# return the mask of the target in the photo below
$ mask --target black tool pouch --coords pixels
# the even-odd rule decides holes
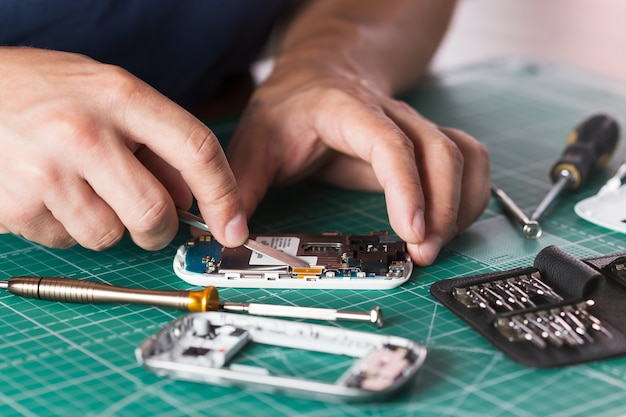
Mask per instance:
[[[626,253],[579,260],[555,246],[549,246],[538,253],[533,266],[473,276],[449,279],[436,282],[430,289],[431,294],[446,307],[465,321],[498,348],[517,362],[534,367],[554,367],[598,360],[626,354]]]

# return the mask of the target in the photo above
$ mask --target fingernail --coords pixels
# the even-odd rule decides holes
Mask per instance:
[[[425,232],[425,223],[424,214],[423,210],[417,210],[414,216],[412,224],[412,228],[413,232],[417,235],[419,243],[424,240]]]
[[[225,234],[226,239],[229,245],[234,246],[239,246],[243,244],[247,240],[249,233],[246,218],[243,214],[240,213],[230,220],[228,224],[226,225]]]
[[[443,241],[439,236],[435,235],[429,236],[422,242],[417,245],[418,251],[424,263],[428,264],[432,264],[435,260],[437,256],[443,245]]]

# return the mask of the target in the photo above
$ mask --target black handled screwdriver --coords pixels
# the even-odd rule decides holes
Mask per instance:
[[[599,168],[607,162],[615,149],[619,138],[619,125],[613,117],[605,114],[596,114],[584,120],[570,133],[565,150],[558,161],[554,164],[550,172],[553,186],[531,215],[530,219],[535,221],[539,219],[564,189],[575,190],[581,186],[594,168]]]

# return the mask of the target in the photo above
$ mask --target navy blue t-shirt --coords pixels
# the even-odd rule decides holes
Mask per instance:
[[[121,66],[181,104],[190,101],[196,91],[214,91],[228,75],[245,72],[263,46],[274,22],[287,8],[288,0],[111,0],[107,1],[63,0],[0,0],[0,46],[28,46],[81,53],[103,62]]]

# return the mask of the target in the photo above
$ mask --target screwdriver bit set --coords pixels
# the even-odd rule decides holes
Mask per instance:
[[[465,321],[498,348],[515,360],[523,364],[536,367],[556,367],[597,360],[626,354],[626,309],[623,302],[626,296],[626,254],[617,254],[581,260],[555,246],[548,246],[537,254],[533,266],[466,277],[455,278],[439,281],[431,286],[431,294],[450,310]]]

